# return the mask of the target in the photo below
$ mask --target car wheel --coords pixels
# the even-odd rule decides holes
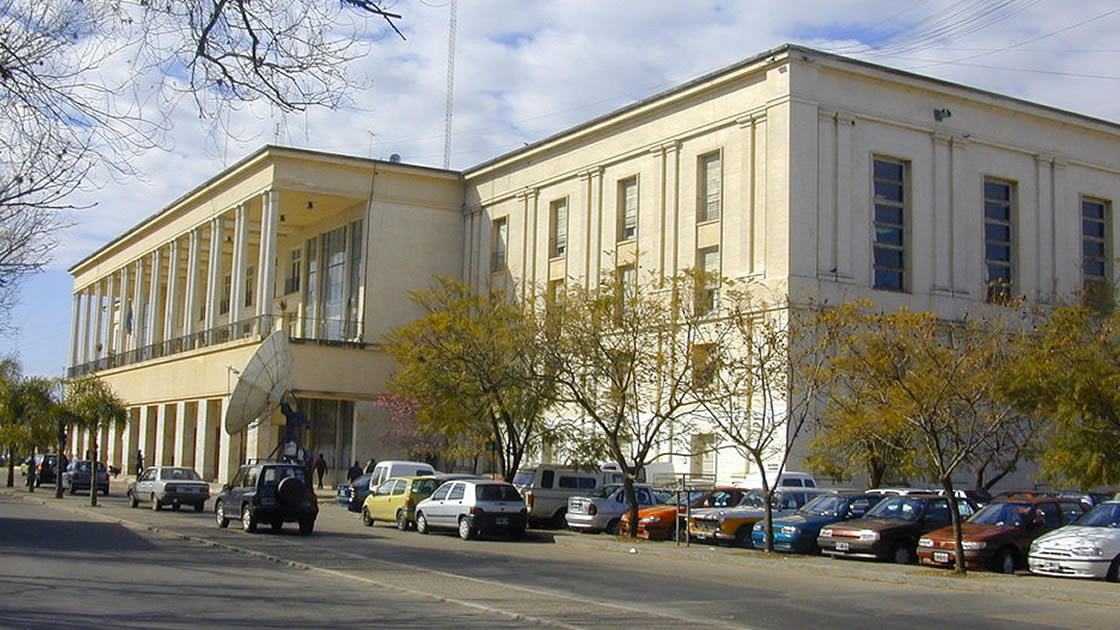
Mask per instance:
[[[744,525],[739,528],[736,532],[734,540],[734,544],[739,547],[750,548],[754,548],[752,537],[751,539],[752,526]]]
[[[137,508],[140,502],[130,490],[127,494],[128,494],[129,504],[131,508]]]
[[[299,534],[305,536],[313,534],[315,523],[315,518],[304,518],[299,521]]]
[[[194,505],[194,509],[195,513],[202,512],[204,508],[204,504],[202,503],[198,503]]]
[[[242,528],[247,533],[254,533],[257,527],[257,523],[253,515],[251,507],[247,504],[243,508],[241,516]]]
[[[895,546],[892,552],[892,560],[898,564],[912,564],[914,554],[908,543],[904,541]]]
[[[163,505],[162,504],[155,494],[152,494],[150,498],[151,504],[151,509],[154,511],[158,511],[162,510]]]
[[[566,518],[566,508],[561,508],[553,515],[552,522],[552,527],[559,529],[564,529],[567,527]]]
[[[1000,551],[996,558],[994,567],[995,571],[1005,574],[1014,574],[1017,567],[1015,551],[1009,547]]]
[[[475,537],[475,533],[467,517],[460,517],[458,524],[458,531],[459,537],[463,540],[470,540]]]
[[[397,528],[401,531],[407,531],[410,525],[407,514],[404,510],[399,510],[397,514],[396,522]]]
[[[219,528],[225,528],[229,525],[229,520],[225,515],[225,506],[221,501],[217,501],[215,507],[215,518]]]
[[[605,533],[612,535],[619,535],[619,519],[615,519],[610,521],[605,529]]]
[[[429,534],[429,527],[428,522],[426,516],[422,513],[418,513],[416,519],[417,532],[423,535]]]
[[[368,508],[363,507],[361,513],[362,522],[365,526],[369,527],[373,526],[374,522],[369,513]]]
[[[1105,577],[1106,581],[1113,582],[1120,581],[1120,556],[1117,556],[1112,562]]]

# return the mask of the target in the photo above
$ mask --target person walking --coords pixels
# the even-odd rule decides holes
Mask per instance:
[[[347,474],[347,480],[351,483],[363,474],[359,461],[356,460],[353,465],[349,470]]]
[[[323,489],[323,478],[328,469],[327,464],[322,453],[320,453],[318,458],[315,462],[314,467],[318,477],[318,488]]]
[[[141,475],[144,469],[144,458],[141,450],[137,450],[135,461],[136,467],[136,471],[135,473],[138,478]]]

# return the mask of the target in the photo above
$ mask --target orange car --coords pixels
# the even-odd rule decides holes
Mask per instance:
[[[674,515],[680,515],[680,530],[682,537],[687,533],[684,508],[677,506],[675,495],[673,501],[669,503],[642,508],[638,513],[638,521],[637,536],[652,540],[671,539],[674,531]],[[740,488],[727,486],[721,487],[688,490],[681,498],[681,506],[687,505],[692,509],[714,507],[731,507],[738,503],[746,490]],[[626,513],[620,518],[619,531],[624,534],[628,531],[630,514]]]

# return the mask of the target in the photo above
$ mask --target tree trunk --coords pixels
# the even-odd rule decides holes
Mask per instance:
[[[955,573],[962,575],[967,573],[963,543],[963,539],[960,515],[958,503],[955,496],[953,484],[951,478],[943,477],[942,484],[948,501],[951,517],[955,550],[955,565],[954,569]]]
[[[8,454],[8,466],[7,487],[14,487],[14,445],[9,445]]]
[[[91,430],[90,467],[90,506],[94,507],[98,506],[97,499],[98,473],[98,442],[97,438],[98,432],[98,426],[95,422]]]
[[[60,421],[58,428],[56,456],[56,472],[55,497],[59,499],[63,498],[63,492],[61,476],[62,460],[66,445],[67,437],[65,422]]]
[[[764,503],[764,516],[763,520],[764,524],[764,550],[768,553],[773,553],[774,549],[774,539],[772,530],[773,524],[772,505],[773,497],[777,483],[777,479],[775,479],[775,487],[771,488],[766,478],[765,471],[762,476]],[[751,544],[749,536],[747,545]]]
[[[624,493],[627,503],[630,518],[626,535],[631,538],[636,538],[638,519],[638,508],[636,496],[634,489],[634,480],[632,475],[624,467],[623,483]]]

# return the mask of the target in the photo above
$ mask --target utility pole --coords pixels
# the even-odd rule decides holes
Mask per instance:
[[[453,113],[454,78],[455,48],[457,24],[457,0],[449,0],[450,10],[447,71],[445,118],[445,134],[443,167],[446,169],[450,167],[450,161]]]

